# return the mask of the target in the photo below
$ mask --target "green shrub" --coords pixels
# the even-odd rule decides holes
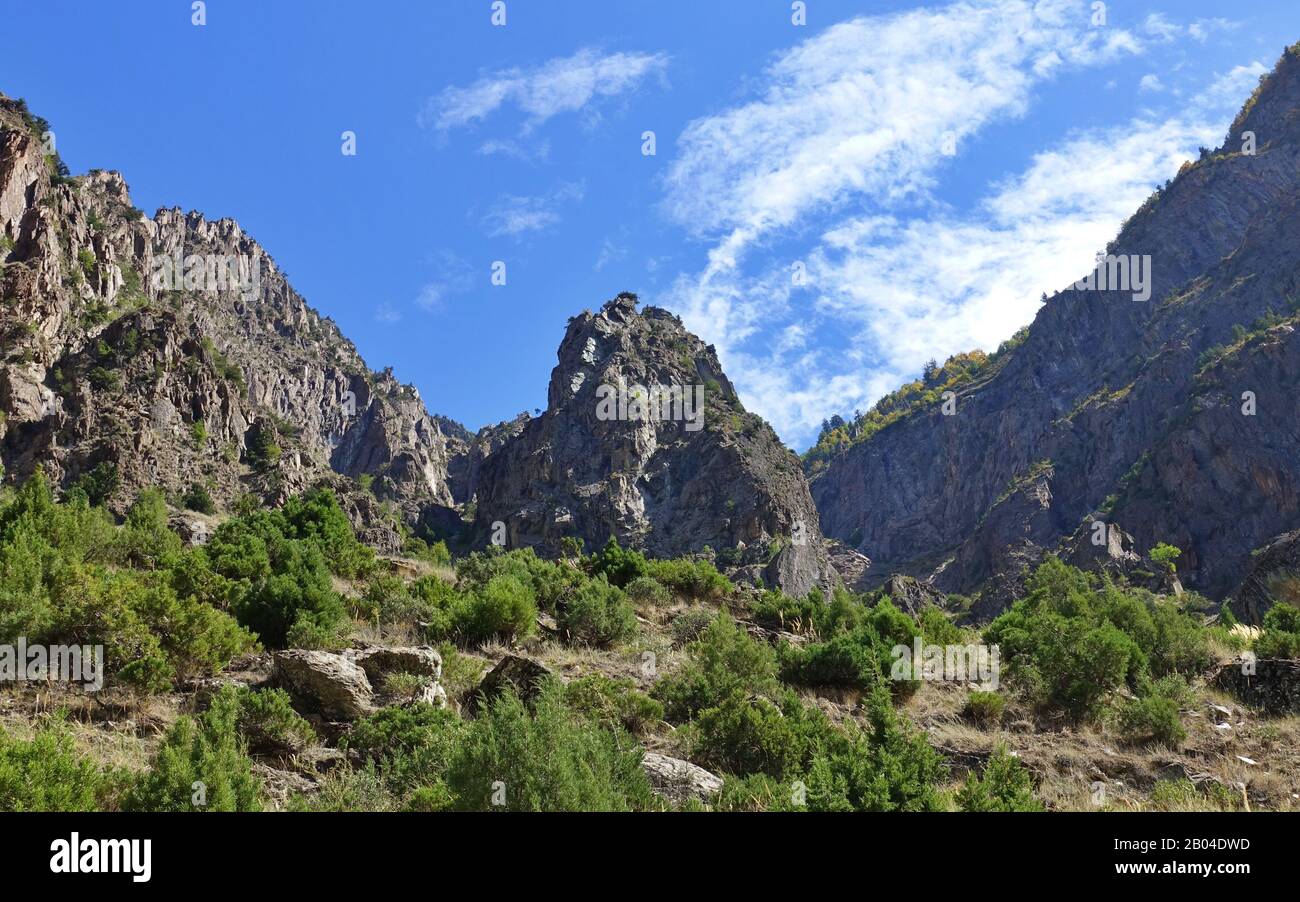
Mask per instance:
[[[340,575],[359,573],[373,558],[373,553],[359,545],[332,495],[317,494],[302,504],[287,503],[285,511],[259,511],[224,522],[204,549],[213,572],[239,585],[238,595],[231,606],[240,623],[255,631],[263,643],[273,648],[293,644],[305,647],[328,647],[337,643],[340,631],[346,626],[346,606],[332,587],[330,563]]]
[[[670,627],[673,637],[673,643],[675,647],[683,647],[696,641],[716,618],[717,614],[714,610],[704,607],[695,607],[680,614],[671,620]]]
[[[864,731],[849,723],[824,743],[825,748],[815,757],[806,776],[808,809],[818,811],[941,811],[943,803],[937,787],[946,777],[946,769],[941,759],[920,734],[911,729],[894,709],[889,691],[882,685],[872,690],[864,702],[869,728]]]
[[[804,715],[808,712],[793,694],[781,694],[782,705],[761,697],[749,697],[736,690],[716,706],[701,711],[695,721],[696,738],[693,747],[693,757],[704,766],[734,774],[766,773],[779,781],[803,773],[813,756],[817,736],[810,734]]]
[[[601,551],[588,559],[587,566],[592,576],[604,575],[610,584],[622,588],[637,578],[649,575],[650,564],[642,553],[633,549],[622,549],[616,539],[612,534]]]
[[[318,790],[309,794],[296,794],[291,797],[287,806],[288,810],[298,812],[345,812],[356,811],[379,812],[401,810],[402,804],[372,766],[364,769],[357,769],[345,764],[332,770],[321,778]]]
[[[1204,635],[1196,632],[1187,615],[1106,584],[1100,590],[1090,576],[1051,557],[1029,579],[1027,595],[994,621],[986,633],[986,641],[997,644],[1012,676],[1021,681],[1042,704],[1057,706],[1077,719],[1097,715],[1104,698],[1123,685],[1135,689],[1150,675],[1160,676],[1184,668],[1195,670],[1206,658]]]
[[[245,437],[246,456],[251,465],[260,469],[267,469],[275,465],[280,459],[282,452],[277,431],[274,425],[268,422],[260,420],[250,427]]]
[[[128,510],[123,528],[118,535],[117,562],[140,568],[157,569],[165,567],[174,561],[184,547],[180,539],[167,525],[168,513],[165,496],[160,489],[152,488],[141,491],[136,500]]]
[[[804,599],[796,599],[776,589],[769,589],[751,606],[755,620],[772,628],[828,639],[838,634],[852,630],[862,622],[868,609],[863,603],[846,591],[838,588],[832,592],[829,604],[821,588],[812,588]]]
[[[1276,603],[1265,615],[1262,622],[1263,632],[1255,644],[1255,650],[1258,657],[1273,658],[1300,658],[1300,609],[1285,603]]]
[[[1171,573],[1175,572],[1176,561],[1181,555],[1181,549],[1161,541],[1147,553],[1151,561],[1164,568]]]
[[[316,735],[310,724],[293,709],[288,693],[280,689],[251,690],[246,688],[238,692],[239,708],[237,723],[239,732],[253,752],[268,754],[286,754],[299,752],[315,741]]]
[[[171,727],[153,758],[150,770],[139,778],[126,795],[122,808],[134,811],[253,811],[260,809],[260,784],[253,774],[238,733],[237,726],[241,704],[235,687],[226,686],[214,696],[210,708],[197,718],[182,716]]]
[[[663,703],[668,721],[678,723],[691,719],[700,711],[720,704],[736,691],[746,694],[775,694],[779,689],[776,655],[769,646],[752,638],[726,614],[721,614],[705,629],[700,638],[689,646],[689,660],[677,673],[664,676],[654,684],[651,694]]]
[[[81,492],[85,497],[91,506],[101,506],[110,498],[120,485],[120,479],[117,467],[109,462],[102,462],[89,471],[81,474],[73,484],[71,492]]]
[[[628,597],[637,604],[657,607],[671,605],[672,597],[668,590],[660,583],[651,577],[646,576],[636,578],[629,583],[625,590]]]
[[[664,709],[661,703],[636,689],[635,681],[626,678],[615,679],[599,674],[590,674],[570,681],[564,688],[564,697],[566,704],[589,720],[607,727],[618,726],[633,734],[643,734],[663,720]]]
[[[919,632],[914,621],[887,601],[883,600],[861,616],[861,623],[849,632],[839,634],[825,642],[783,647],[781,658],[781,676],[784,681],[795,684],[863,689],[871,688],[890,676],[894,659],[893,649],[898,645],[910,647]],[[892,690],[901,694],[916,690],[916,682],[908,680],[891,681]]]
[[[101,810],[110,806],[112,796],[120,787],[123,777],[103,770],[77,751],[71,732],[60,717],[40,727],[31,739],[19,739],[0,728],[0,810],[13,812],[38,811],[85,812]]]
[[[965,784],[956,794],[956,800],[961,810],[972,812],[1031,812],[1044,810],[1042,804],[1034,797],[1032,777],[1020,762],[1008,752],[1005,746],[998,746],[988,761],[982,774],[977,777],[974,772],[970,773]]]
[[[423,807],[428,808],[432,797],[442,801],[437,807],[446,807],[452,797],[445,781],[451,760],[465,740],[467,725],[452,711],[423,703],[416,703],[406,707],[389,707],[357,722],[341,743],[343,748],[357,751],[373,764],[390,792],[398,799],[408,800],[416,790],[425,790]]]
[[[932,605],[927,605],[921,609],[917,619],[921,634],[927,644],[946,645],[964,644],[962,632],[942,610]]]
[[[1005,706],[1005,698],[996,692],[981,691],[977,690],[969,693],[962,711],[963,716],[977,724],[987,727],[1000,723]]]
[[[626,811],[658,808],[640,763],[642,751],[628,736],[592,725],[564,705],[562,687],[548,680],[532,703],[532,712],[511,692],[502,693],[472,722],[449,767],[447,781],[458,810],[557,811]]]
[[[216,506],[207,487],[200,483],[193,482],[182,497],[182,504],[186,509],[209,515],[216,513]]]
[[[1187,736],[1180,717],[1180,708],[1187,695],[1187,686],[1178,676],[1170,676],[1155,682],[1143,696],[1125,700],[1118,710],[1118,724],[1120,732],[1126,741],[1137,743],[1151,742],[1177,748]]]
[[[745,776],[729,775],[725,777],[722,789],[714,803],[715,810],[729,812],[791,812],[808,810],[807,799],[807,788],[801,779],[779,780],[765,773],[756,773]]]
[[[537,607],[531,587],[512,576],[503,575],[494,577],[468,597],[462,610],[455,615],[455,629],[458,636],[467,643],[479,644],[495,638],[510,643],[530,635],[536,628]]]
[[[537,557],[532,549],[517,549],[506,552],[494,546],[483,552],[476,552],[460,560],[456,567],[458,587],[467,593],[482,587],[496,576],[512,576],[531,590],[536,604],[541,610],[556,612],[559,602],[585,581],[582,573],[570,565],[543,560]]]
[[[560,624],[569,640],[603,648],[629,639],[636,634],[637,624],[635,612],[623,591],[607,582],[602,574],[578,589],[561,608]]]
[[[701,559],[676,559],[672,560],[656,560],[647,562],[647,574],[674,594],[698,601],[715,601],[732,593],[734,586],[716,568],[711,562]]]
[[[357,540],[352,525],[333,492],[327,489],[315,489],[289,499],[283,507],[284,534],[290,538],[313,544],[321,551],[332,574],[350,578],[363,577],[372,572],[375,565],[375,555],[373,550]]]

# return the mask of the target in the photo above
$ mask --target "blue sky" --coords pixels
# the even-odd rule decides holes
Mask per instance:
[[[541,406],[567,318],[626,289],[675,312],[718,349],[747,406],[768,418],[789,445],[806,448],[824,417],[863,408],[934,358],[996,344],[1033,318],[1040,298],[1081,276],[1121,222],[1200,145],[1217,146],[1239,105],[1287,44],[1300,40],[1300,5],[1290,0],[1110,2],[1100,23],[1091,0],[973,0],[960,4],[807,0],[805,25],[795,25],[789,0],[506,0],[506,25],[492,25],[492,0],[401,2],[207,2],[205,26],[193,26],[190,0],[107,4],[0,0],[0,88],[52,122],[61,154],[75,173],[94,167],[121,170],[139,207],[177,206],[235,219],[267,248],[310,304],[335,319],[375,369],[391,365],[400,379],[417,384],[429,408],[477,428]],[[341,153],[342,131],[356,132],[356,156]],[[506,263],[506,285],[491,285],[492,262]],[[655,132],[656,155],[643,155],[643,132]]]

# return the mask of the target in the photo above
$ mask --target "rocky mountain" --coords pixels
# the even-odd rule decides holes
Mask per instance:
[[[70,178],[41,142],[48,127],[17,100],[0,99],[0,229],[4,263],[0,309],[0,459],[13,479],[25,479],[39,464],[66,490],[80,484],[121,512],[141,487],[160,486],[176,499],[199,483],[222,508],[249,492],[272,504],[319,482],[334,486],[368,540],[391,552],[400,544],[398,523],[437,534],[464,533],[462,514],[470,514],[477,544],[488,542],[494,523],[504,523],[509,543],[555,551],[565,535],[601,545],[611,535],[662,556],[715,550],[722,564],[803,594],[814,584],[833,584],[808,487],[797,460],[762,420],[745,412],[713,353],[663,310],[639,313],[628,296],[571,321],[551,383],[548,410],[536,420],[526,415],[472,435],[460,425],[428,412],[415,389],[370,369],[333,323],[310,308],[268,254],[234,222],[166,208],[150,220],[132,205],[124,179],[111,171]],[[678,407],[693,422],[601,420],[594,399],[598,384],[679,386]]]
[[[1183,550],[1176,566],[1184,584],[1218,599],[1232,593],[1250,568],[1252,551],[1300,524],[1300,332],[1300,256],[1300,46],[1291,48],[1236,117],[1221,147],[1188,164],[1122,227],[1093,285],[1070,286],[1047,300],[1025,336],[945,382],[947,368],[929,374],[920,391],[953,392],[872,422],[884,425],[840,443],[811,486],[825,532],[872,559],[862,584],[878,584],[896,572],[928,579],[947,592],[979,593],[975,612],[989,618],[1015,596],[1022,570],[1053,550],[1075,553],[1090,545],[1107,561],[1151,570],[1143,555],[1161,541]],[[1150,298],[1133,282],[1116,289],[1119,263],[1148,267]]]
[[[333,323],[314,312],[290,285],[272,258],[231,219],[209,221],[199,214],[164,209],[151,220],[133,207],[125,181],[116,173],[99,171],[70,179],[41,143],[46,126],[17,101],[0,97],[0,336],[0,450],[6,470],[21,478],[39,464],[66,488],[106,461],[121,481],[109,502],[121,508],[140,487],[155,485],[178,494],[197,481],[222,505],[250,490],[272,501],[324,479],[346,489],[337,476],[373,478],[373,497],[352,498],[353,509],[374,509],[373,498],[391,501],[410,522],[428,505],[452,505],[446,419],[430,417],[413,388],[369,369]]]
[[[746,412],[712,349],[686,330],[677,316],[651,306],[638,313],[634,296],[622,294],[595,313],[586,312],[570,320],[549,384],[547,409],[540,417],[517,420],[508,427],[511,436],[478,464],[475,531],[481,538],[503,528],[507,545],[556,549],[566,536],[579,536],[590,550],[612,536],[657,556],[670,557],[711,548],[723,564],[802,596],[814,585],[833,585],[838,578],[827,561],[815,509],[797,459],[760,417]]]

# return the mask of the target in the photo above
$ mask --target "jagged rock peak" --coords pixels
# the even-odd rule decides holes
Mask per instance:
[[[569,320],[549,385],[547,410],[539,417],[518,421],[510,437],[481,463],[477,478],[477,534],[484,538],[498,522],[507,530],[509,544],[556,549],[566,535],[581,538],[589,549],[611,536],[661,557],[712,551],[721,565],[750,578],[762,577],[798,594],[838,581],[827,559],[807,485],[796,458],[761,418],[745,411],[713,348],[686,330],[678,316],[652,306],[637,312],[635,296],[623,293],[594,313],[586,312]]]

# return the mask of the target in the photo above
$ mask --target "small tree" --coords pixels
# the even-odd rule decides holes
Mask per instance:
[[[1181,550],[1177,547],[1161,542],[1149,551],[1149,557],[1155,563],[1163,566],[1172,574],[1176,572],[1176,561],[1181,555]]]

